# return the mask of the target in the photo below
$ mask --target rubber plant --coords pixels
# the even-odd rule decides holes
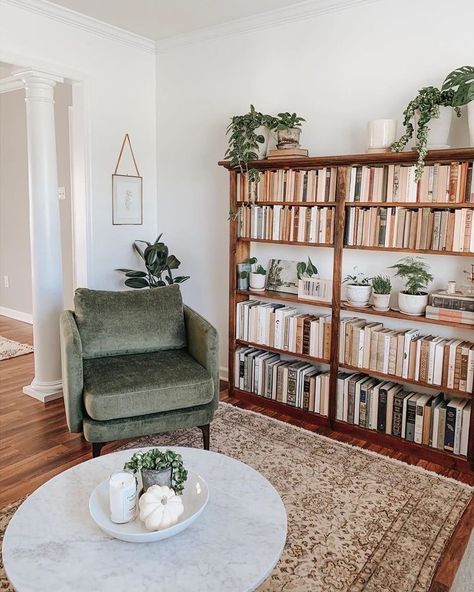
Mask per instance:
[[[413,136],[414,130],[414,121],[417,116],[417,126],[415,150],[418,152],[418,159],[416,164],[415,175],[416,182],[420,180],[423,172],[425,159],[428,151],[427,147],[429,127],[429,122],[433,119],[439,117],[440,111],[440,106],[449,106],[454,107],[457,116],[460,117],[460,108],[454,104],[455,91],[451,89],[447,90],[441,90],[433,86],[429,86],[420,89],[417,96],[411,100],[403,113],[404,117],[403,124],[405,128],[405,132],[400,139],[392,144],[392,150],[400,152],[404,149]]]
[[[162,287],[167,285],[183,283],[191,276],[173,276],[173,270],[177,270],[181,263],[174,255],[170,255],[167,245],[161,241],[162,234],[160,234],[154,243],[137,239],[133,244],[133,248],[143,261],[147,271],[120,268],[116,270],[124,273],[126,277],[124,284],[129,287],[137,289]]]

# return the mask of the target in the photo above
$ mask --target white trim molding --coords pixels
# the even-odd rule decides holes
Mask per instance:
[[[4,316],[23,322],[30,324],[33,324],[32,314],[19,311],[9,308],[0,305],[0,315]]]
[[[15,76],[8,76],[8,77],[0,79],[0,94],[6,93],[18,90],[24,89],[24,85],[22,81]]]
[[[383,0],[305,0],[289,6],[229,21],[213,26],[197,29],[188,33],[158,40],[156,44],[156,52],[160,54],[187,45],[244,34],[275,27],[310,18],[382,1]]]
[[[47,17],[62,23],[91,33],[103,38],[109,39],[140,50],[154,54],[156,49],[154,40],[131,32],[113,25],[45,0],[0,0],[0,4],[11,5],[39,15]]]

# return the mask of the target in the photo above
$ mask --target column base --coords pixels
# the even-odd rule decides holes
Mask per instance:
[[[34,379],[31,384],[23,388],[23,393],[45,403],[61,398],[63,397],[62,388],[62,380],[47,382],[42,383]]]

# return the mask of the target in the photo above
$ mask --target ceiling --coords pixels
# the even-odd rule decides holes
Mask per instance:
[[[174,36],[189,33],[194,30],[217,25],[241,18],[252,16],[272,10],[281,8],[300,3],[294,0],[99,0],[54,0],[54,3],[157,41],[163,39]]]

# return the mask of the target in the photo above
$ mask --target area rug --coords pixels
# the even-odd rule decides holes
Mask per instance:
[[[356,448],[258,414],[221,403],[211,428],[211,449],[238,459],[252,466],[268,478],[280,493],[288,514],[288,538],[281,560],[258,592],[424,592],[428,590],[437,565],[452,532],[473,494],[473,489],[460,483],[379,455]],[[126,448],[154,445],[202,446],[202,435],[199,429],[189,429],[165,435],[142,438],[128,444]],[[3,510],[0,520],[4,528],[18,504],[14,504]],[[0,577],[0,590],[8,590],[6,580]]]
[[[0,336],[0,361],[27,354],[34,352],[34,347],[27,344],[22,344],[18,342]]]

